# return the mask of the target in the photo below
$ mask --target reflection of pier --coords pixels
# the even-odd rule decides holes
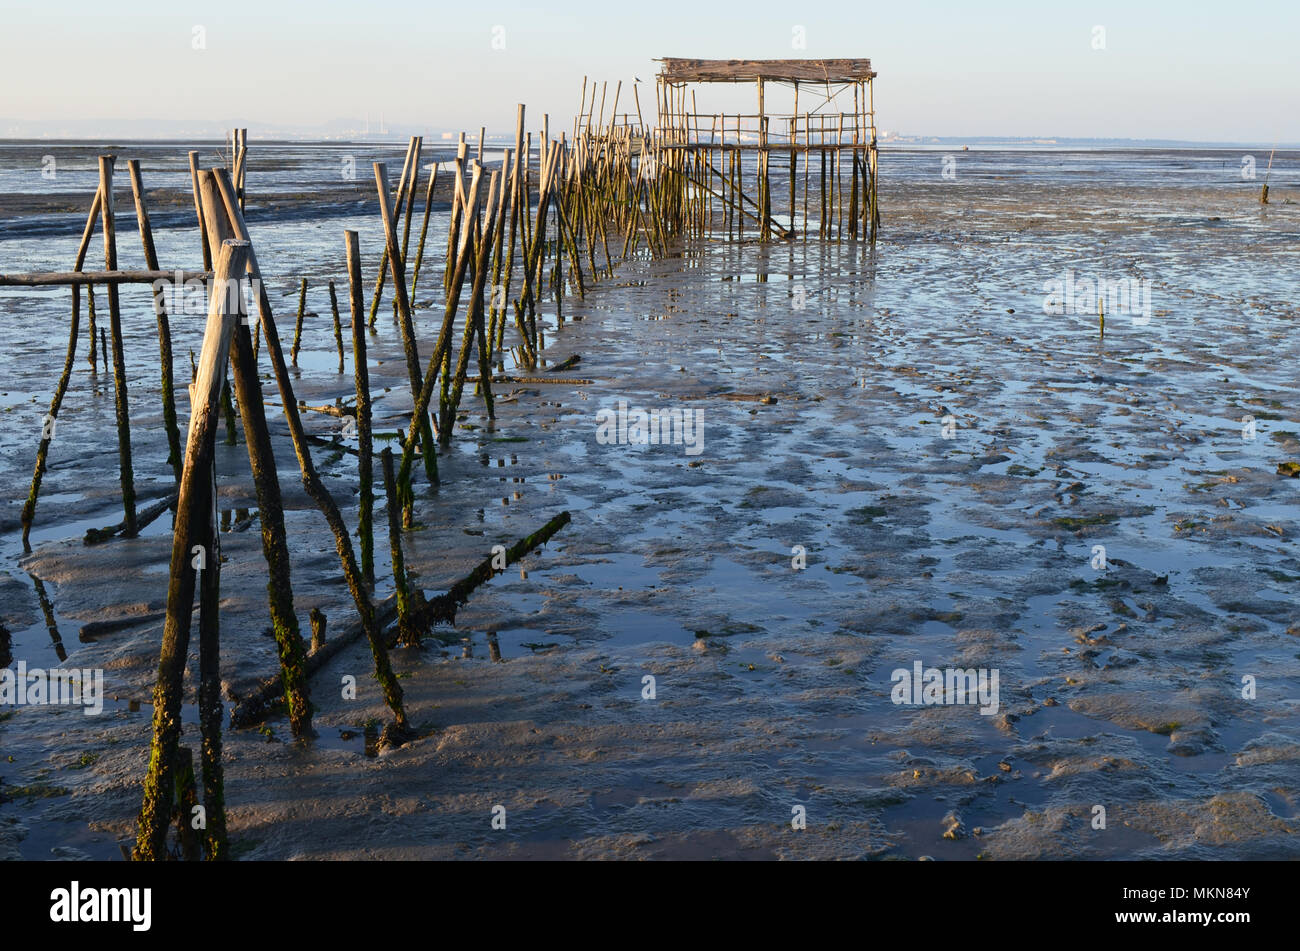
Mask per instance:
[[[863,235],[874,241],[879,225],[877,186],[878,157],[872,82],[876,76],[868,59],[712,60],[665,58],[657,79],[659,126],[652,134],[667,166],[678,171],[686,205],[712,210],[711,198],[723,199],[723,225],[729,235],[742,235],[746,216],[757,222],[760,239],[767,240],[776,230],[788,238],[799,232],[837,238]],[[755,83],[757,91],[756,113],[703,112],[698,109],[696,85]],[[783,210],[787,226],[778,225],[771,192],[771,157],[774,152],[787,157],[789,190]],[[707,232],[713,230],[712,214],[705,210],[700,223]],[[780,103],[768,101],[771,86],[780,90]],[[748,169],[741,156],[752,151],[757,159]],[[802,190],[799,180],[802,154]],[[745,174],[754,176],[747,186]]]

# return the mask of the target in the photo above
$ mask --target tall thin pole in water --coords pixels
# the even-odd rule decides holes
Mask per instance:
[[[130,437],[130,419],[122,327],[117,285],[109,283],[106,288],[109,305],[116,417],[119,449],[119,466],[124,514],[124,533],[129,537],[136,534],[135,492]],[[111,155],[99,156],[100,188],[102,200],[102,218],[106,271],[117,270],[117,255],[115,229],[113,191],[113,170],[116,156]]]
[[[192,409],[183,474],[180,484],[173,537],[167,613],[154,697],[153,736],[133,857],[140,861],[166,859],[166,835],[172,812],[175,761],[181,729],[181,709],[195,589],[201,573],[211,567],[212,470],[220,393],[239,315],[237,296],[227,290],[244,272],[249,246],[246,242],[227,241],[219,249],[198,377],[193,387]]]
[[[155,284],[153,301],[158,329],[161,373],[161,396],[164,422],[169,446],[168,464],[172,467],[175,481],[179,484],[182,471],[181,449],[173,386],[173,362],[170,326],[162,288]],[[138,160],[132,159],[127,162],[146,265],[151,270],[160,270],[159,263],[148,213],[145,205],[142,179]]]
[[[366,582],[372,586],[375,582],[373,526],[373,506],[374,502],[372,462],[371,405],[365,332],[364,293],[357,231],[344,231],[349,282],[349,291],[356,400],[356,420],[358,440],[359,524],[361,569]]]

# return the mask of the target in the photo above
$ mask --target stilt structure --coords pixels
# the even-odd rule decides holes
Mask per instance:
[[[657,79],[659,124],[652,134],[654,147],[663,154],[665,167],[678,186],[677,206],[685,217],[684,228],[708,235],[721,228],[731,237],[743,237],[747,223],[761,240],[814,234],[822,238],[865,237],[874,242],[879,228],[877,177],[878,157],[873,90],[874,72],[868,59],[717,60],[664,58]],[[710,84],[755,84],[758,108],[753,113],[699,112],[695,87]],[[773,180],[784,171],[788,200],[773,205]],[[767,94],[773,85],[786,93],[774,110]],[[787,160],[784,170],[773,166],[772,153]]]

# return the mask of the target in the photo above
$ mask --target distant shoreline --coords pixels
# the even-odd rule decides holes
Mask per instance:
[[[878,147],[883,151],[946,151],[967,149],[971,151],[1065,152],[1200,151],[1274,151],[1279,154],[1300,152],[1300,143],[1238,143],[1208,142],[1204,143],[1158,140],[1112,140],[1060,139],[1053,141],[1007,138],[924,137],[924,142],[881,139]],[[144,145],[154,147],[193,145],[215,145],[227,148],[228,142],[219,138],[201,137],[184,138],[54,137],[0,137],[0,147],[53,146],[63,147],[86,146]],[[407,139],[261,138],[250,136],[249,143],[267,147],[290,146],[405,148]],[[485,147],[496,149],[514,146],[513,136],[489,136],[485,140]],[[455,142],[426,138],[425,147],[432,150],[447,149],[454,152]],[[477,140],[471,140],[471,149],[476,149]]]

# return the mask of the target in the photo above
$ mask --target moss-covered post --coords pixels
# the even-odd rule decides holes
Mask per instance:
[[[220,625],[219,614],[221,551],[219,532],[209,517],[206,548],[211,554],[200,578],[199,714],[201,738],[201,757],[203,781],[203,800],[206,825],[202,836],[204,853],[210,862],[229,859],[224,804],[224,773],[222,761],[222,726],[224,709],[222,699],[220,663]],[[211,471],[215,498],[215,465]],[[190,822],[190,816],[182,816],[183,821]]]
[[[130,439],[130,418],[122,328],[117,284],[107,283],[106,290],[109,306],[114,382],[114,392],[119,451],[119,466],[125,526],[124,534],[129,537],[136,535],[136,500]],[[99,161],[101,202],[106,271],[116,270],[117,266],[113,190],[114,155],[101,155]]]
[[[345,242],[350,289],[351,330],[354,355],[354,377],[356,393],[356,420],[358,440],[359,519],[360,550],[362,573],[367,583],[373,587],[375,580],[374,563],[373,514],[374,497],[373,482],[371,421],[372,416],[364,319],[364,303],[358,234],[354,231],[345,231]]]
[[[79,333],[79,285],[73,284],[69,338],[63,371],[51,401],[49,411],[41,425],[41,438],[38,449],[37,459],[28,497],[21,512],[22,538],[25,550],[30,550],[29,535],[32,526],[40,488],[45,471],[49,446],[54,436],[57,417],[69,383],[75,359],[77,340]]]
[[[382,463],[387,501],[387,515],[393,575],[396,594],[398,617],[398,636],[401,643],[408,646],[418,646],[420,642],[420,632],[413,622],[410,584],[405,568],[401,540],[402,529],[399,508],[400,504],[396,488],[391,447],[385,447],[382,453]]]
[[[394,293],[399,315],[399,322],[412,392],[418,392],[422,387],[421,369],[405,275],[405,264],[399,244],[396,227],[401,205],[395,211],[390,204],[386,176],[386,166],[382,163],[373,163],[379,197],[381,213],[385,228],[388,257],[394,283]],[[438,477],[435,446],[429,417],[426,413],[418,422],[418,435],[423,451],[423,460],[427,478],[432,486],[438,483]]]
[[[173,385],[173,359],[169,319],[161,284],[155,284],[153,301],[158,331],[161,374],[161,393],[163,418],[169,446],[168,463],[172,468],[175,481],[179,483],[182,469],[181,448]],[[128,169],[146,265],[151,270],[161,270],[152,233],[150,220],[144,199],[144,192],[138,159],[130,159]]]
[[[200,856],[200,841],[193,826],[191,818],[198,803],[197,790],[192,751],[187,747],[177,748],[175,771],[177,835],[181,846],[181,857],[187,861],[197,861]]]
[[[242,418],[250,466],[259,503],[263,550],[268,570],[267,588],[269,608],[285,687],[291,730],[295,736],[309,735],[312,712],[304,664],[306,651],[294,608],[290,559],[278,473],[265,414],[262,389],[252,348],[252,337],[245,317],[235,329],[231,355],[235,393]],[[216,248],[233,233],[225,213],[224,203],[213,171],[199,171],[201,197],[210,244]]]
[[[358,567],[351,539],[336,503],[314,467],[274,317],[254,251],[250,247],[248,267],[258,293],[257,302],[262,330],[281,397],[286,422],[299,464],[304,489],[323,514],[333,534],[344,577],[371,645],[376,677],[400,730],[405,730],[408,725],[402,702],[401,686],[393,672],[370,593]],[[241,239],[247,240],[249,232],[226,170],[216,169],[213,173],[230,226]]]
[[[190,424],[174,527],[166,617],[154,696],[153,735],[133,858],[141,860],[166,859],[166,835],[172,812],[175,766],[181,727],[181,711],[195,591],[201,572],[208,567],[210,553],[198,540],[211,531],[214,444],[219,412],[219,400],[232,340],[240,316],[238,279],[246,267],[249,244],[230,240],[221,246],[216,264],[198,376],[192,391]]]
[[[69,384],[74,363],[80,320],[80,285],[73,284],[72,289],[72,308],[69,343],[64,368],[50,406],[48,416],[41,424],[41,439],[29,494],[21,514],[22,538],[25,549],[30,550],[29,536],[41,485],[45,471],[49,445],[54,436],[56,420]],[[86,222],[73,269],[79,272],[83,267],[96,222],[101,214],[102,198],[97,190]],[[92,325],[89,351],[92,370],[94,369],[95,337],[93,326],[93,288],[88,284],[90,311]]]
[[[322,649],[326,642],[327,616],[317,607],[313,607],[310,612],[309,617],[311,628],[311,649],[313,653]]]
[[[340,314],[334,280],[329,280],[328,286],[331,304],[333,327],[338,358],[338,374],[343,375],[345,367],[344,347],[342,336]]]
[[[307,283],[306,278],[302,278],[300,284],[300,292],[293,344],[291,350],[291,362],[293,366],[297,367],[305,310]]]

